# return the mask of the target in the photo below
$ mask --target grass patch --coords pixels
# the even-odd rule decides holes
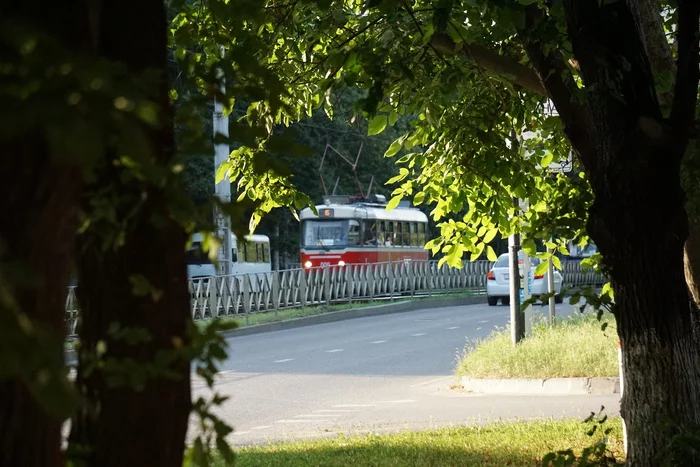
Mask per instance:
[[[402,466],[535,466],[549,452],[572,449],[578,456],[584,448],[600,440],[605,436],[599,428],[592,437],[586,434],[593,424],[574,419],[567,419],[493,424],[482,427],[470,427],[448,428],[419,432],[407,432],[391,435],[340,436],[332,439],[278,444],[237,450],[236,467],[261,466],[271,467],[320,466],[328,467],[367,466],[379,467]],[[620,418],[614,418],[605,422],[605,427],[611,429],[608,438],[608,448],[616,459],[623,459],[622,433]],[[224,467],[224,461],[220,459],[213,466]]]
[[[357,301],[335,304],[330,306],[322,305],[300,308],[292,308],[279,310],[276,318],[274,311],[257,312],[248,314],[248,323],[247,325],[245,315],[240,315],[236,317],[225,317],[220,319],[223,323],[235,322],[240,327],[284,321],[292,319],[317,315],[330,312],[341,311],[352,309],[364,308],[392,303],[400,303],[415,299],[425,300],[463,298],[478,295],[473,291],[467,291],[458,293],[416,297],[412,298],[409,296],[398,296],[393,299],[376,299],[372,301]],[[205,328],[210,320],[199,320],[195,323],[201,328]]]
[[[533,326],[532,337],[526,338],[517,346],[512,346],[509,328],[496,330],[487,338],[467,346],[460,361],[457,365],[456,375],[477,378],[543,378],[566,377],[611,377],[618,376],[617,344],[617,332],[613,325],[601,332],[601,324],[593,313],[586,313],[562,321],[552,328],[542,323]],[[614,317],[606,313],[601,321],[614,324]]]

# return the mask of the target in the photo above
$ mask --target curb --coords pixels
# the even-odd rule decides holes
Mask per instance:
[[[225,338],[236,337],[289,329],[356,318],[382,315],[427,309],[469,305],[486,303],[485,295],[481,296],[446,299],[417,299],[396,303],[323,313],[316,315],[275,322],[242,327],[220,333]]]
[[[587,395],[620,394],[620,377],[588,377],[566,378],[544,378],[480,379],[463,376],[461,380],[464,390],[476,393],[493,394],[530,394],[553,395]]]

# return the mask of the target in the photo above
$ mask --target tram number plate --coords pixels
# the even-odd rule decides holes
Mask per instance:
[[[323,267],[330,267],[330,262],[320,262],[320,266]]]

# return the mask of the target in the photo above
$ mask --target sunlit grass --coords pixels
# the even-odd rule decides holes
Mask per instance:
[[[618,376],[617,343],[618,339],[613,316],[609,314],[603,316],[602,321],[598,321],[592,312],[562,320],[555,326],[551,328],[543,324],[533,325],[533,334],[514,347],[511,341],[510,329],[498,329],[484,340],[474,342],[467,346],[456,368],[457,375],[478,378],[543,378],[566,377],[606,377]],[[610,323],[604,332],[600,329],[603,322]]]
[[[471,427],[449,428],[418,432],[405,432],[393,435],[340,436],[332,439],[279,444],[237,450],[236,467],[259,466],[280,467],[309,466],[340,467],[355,466],[394,467],[451,466],[535,466],[549,452],[571,449],[579,456],[583,449],[605,438],[600,427],[593,436],[588,436],[587,432],[593,424],[574,419],[490,424],[483,427]],[[621,423],[618,417],[607,421],[603,427],[612,429],[608,436],[608,447],[617,460],[623,458]],[[215,467],[224,467],[224,462],[220,459]]]

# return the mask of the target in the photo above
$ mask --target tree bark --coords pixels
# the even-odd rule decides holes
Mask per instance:
[[[46,361],[32,367],[34,374],[24,376],[34,378],[40,370],[57,374],[62,371],[63,345],[65,337],[65,298],[72,256],[72,242],[77,226],[77,209],[82,180],[82,171],[75,161],[57,160],[43,135],[44,128],[37,124],[24,133],[13,135],[11,140],[0,142],[0,177],[3,181],[0,199],[0,238],[4,285],[8,288],[20,311],[35,327],[44,331],[47,338],[36,344],[43,348],[29,348],[26,361],[31,362],[31,357],[43,352],[57,357],[57,361]],[[0,466],[47,467],[62,465],[61,444],[61,419],[49,414],[30,391],[25,380],[18,375],[14,375],[0,383]],[[89,53],[91,43],[85,5],[82,1],[48,2],[27,0],[0,2],[0,18],[3,35],[0,39],[0,59],[4,64],[21,63],[23,59],[11,43],[13,33],[37,32],[45,36],[36,42],[36,54],[46,53],[47,41],[64,53],[66,58]],[[17,109],[7,105],[1,111],[14,115]],[[12,316],[12,311],[0,307],[0,314]],[[14,118],[6,115],[3,120]]]
[[[696,219],[691,219],[689,226],[689,233],[685,243],[684,256],[684,264],[685,278],[695,305],[700,307],[700,220]]]
[[[80,367],[77,384],[86,401],[86,407],[72,420],[71,445],[83,451],[82,460],[89,466],[114,467],[143,465],[181,467],[191,402],[189,363],[177,351],[188,343],[187,328],[191,321],[184,256],[186,239],[185,231],[171,216],[167,188],[170,182],[161,187],[156,180],[142,181],[128,176],[128,170],[111,164],[100,170],[89,194],[96,195],[106,189],[123,201],[117,208],[117,217],[125,226],[123,246],[113,244],[105,251],[102,246],[105,239],[98,230],[90,229],[78,242],[78,262],[81,283],[78,292],[82,314]],[[166,73],[167,25],[163,1],[109,0],[102,3],[99,27],[99,54],[112,61],[124,63],[135,82],[145,70],[154,71],[159,80],[153,100],[158,104],[158,128],[147,131],[152,162],[164,169],[173,156],[173,125],[168,95],[169,85]],[[89,371],[90,351],[102,343],[106,343],[105,366],[97,371]],[[123,329],[146,331],[146,338],[130,343],[109,330],[115,323]],[[149,287],[141,293],[135,293],[132,281],[138,277],[145,278]],[[143,202],[136,214],[132,217],[133,203]]]
[[[686,97],[680,100],[677,93],[670,119],[664,120],[655,90],[653,76],[635,15],[627,2],[585,2],[569,0],[564,3],[568,33],[584,84],[584,94],[566,84],[569,75],[562,75],[561,60],[538,43],[538,29],[546,19],[536,8],[530,7],[526,49],[563,121],[565,130],[582,160],[596,199],[589,211],[588,231],[600,249],[611,280],[615,296],[614,312],[622,348],[625,390],[620,410],[628,428],[628,464],[636,466],[659,465],[676,435],[700,425],[700,347],[697,333],[695,312],[689,297],[683,271],[683,246],[689,231],[680,176],[680,164],[688,142],[688,116],[695,103],[689,90],[697,85],[697,43],[693,59],[692,41],[686,41],[684,60],[687,69],[679,75],[676,87]],[[684,31],[688,38],[698,23],[693,2],[685,2]],[[686,459],[684,465],[694,465],[698,459]]]
[[[50,339],[41,343],[57,355],[62,355],[65,336],[65,298],[72,255],[71,246],[77,225],[76,211],[81,177],[79,168],[52,165],[45,143],[25,139],[15,146],[0,148],[3,163],[0,167],[0,176],[3,180],[3,193],[0,197],[0,235],[6,249],[3,262],[16,265],[13,269],[6,272],[9,279],[18,281],[11,287],[20,310],[37,326],[48,332]],[[23,380],[18,377],[0,383],[0,466],[46,467],[61,465],[60,445],[62,420],[48,414],[30,392]],[[27,275],[21,278],[24,269]]]

